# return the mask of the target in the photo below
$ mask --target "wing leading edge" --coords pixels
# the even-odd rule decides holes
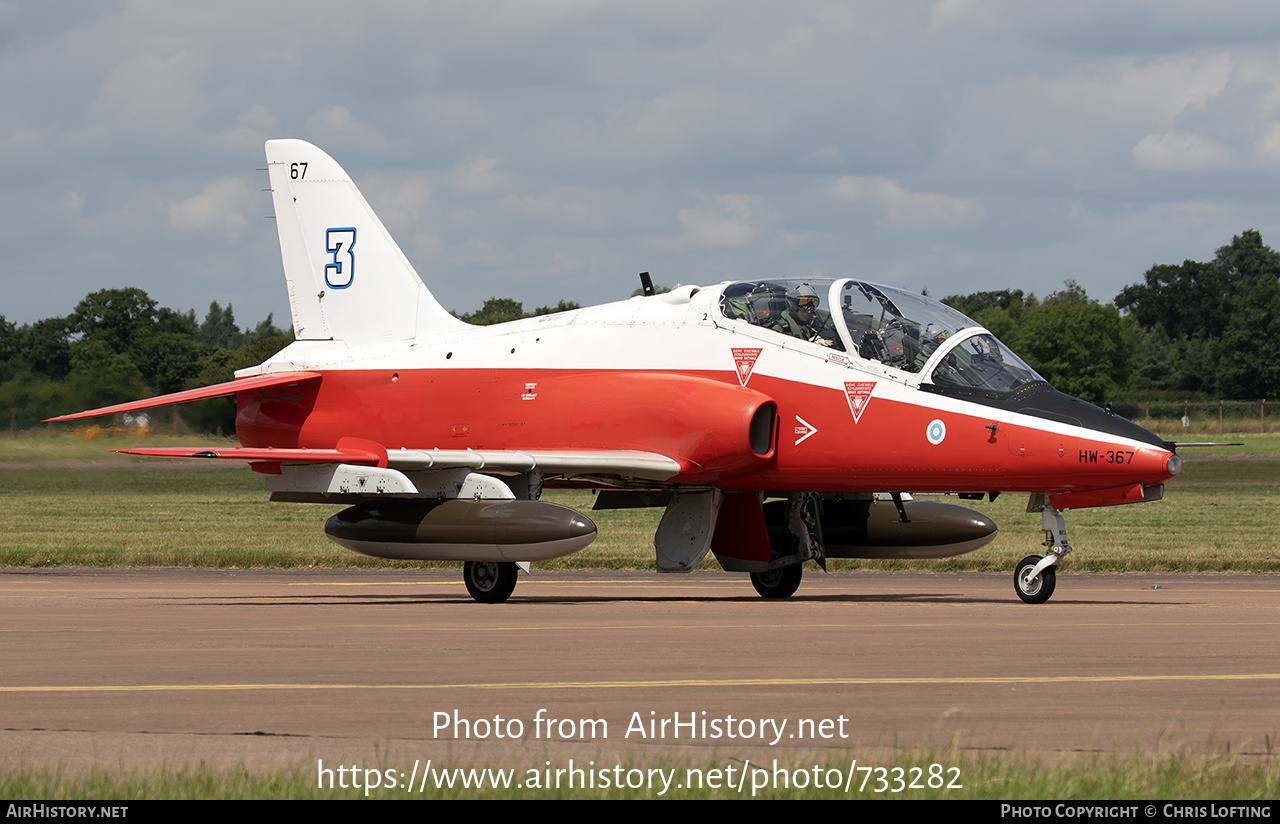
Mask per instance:
[[[270,461],[282,464],[309,464],[340,463],[413,471],[451,469],[503,472],[519,472],[540,471],[546,474],[572,476],[597,474],[618,475],[642,480],[665,481],[677,475],[686,468],[673,458],[657,453],[634,450],[415,450],[404,449],[384,450],[376,443],[356,438],[341,438],[334,449],[312,448],[245,448],[163,447],[114,450],[126,454],[154,457],[180,457],[245,461],[252,462]]]

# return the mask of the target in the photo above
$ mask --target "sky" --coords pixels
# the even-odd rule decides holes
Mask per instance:
[[[529,309],[566,299],[589,305],[630,296],[642,270],[664,285],[803,276],[852,276],[941,296],[1015,288],[1044,297],[1072,279],[1105,303],[1154,264],[1206,259],[1246,228],[1280,246],[1280,7],[1270,0],[1031,3],[1015,0],[848,2],[513,0],[420,1],[230,0],[201,4],[163,0],[0,0],[0,216],[7,227],[0,316],[19,324],[70,313],[84,296],[100,289],[138,286],[163,306],[204,315],[212,301],[232,305],[240,325],[290,321],[262,149],[267,138],[297,137],[322,147],[348,171],[442,305],[466,313],[494,296],[518,299]]]

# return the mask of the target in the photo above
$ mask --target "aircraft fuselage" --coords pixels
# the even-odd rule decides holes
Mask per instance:
[[[1102,411],[1078,401],[1077,422],[1058,420],[922,389],[919,378],[868,360],[720,316],[717,289],[686,289],[669,295],[646,298],[355,350],[333,341],[298,341],[252,373],[290,369],[322,372],[323,378],[290,395],[272,389],[239,394],[238,436],[245,446],[324,448],[352,435],[393,448],[641,450],[671,456],[681,465],[671,484],[707,484],[726,491],[913,492],[1081,492],[1134,484],[1157,485],[1172,477],[1169,449],[1147,431],[1119,419],[1105,421],[1124,435],[1089,427],[1079,416]]]

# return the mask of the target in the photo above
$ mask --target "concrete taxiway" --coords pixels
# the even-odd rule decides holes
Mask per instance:
[[[1280,738],[1280,575],[1061,574],[1051,603],[1028,607],[1015,597],[1011,574],[821,573],[810,570],[794,599],[769,602],[757,597],[745,577],[721,573],[539,572],[524,577],[506,605],[472,603],[456,570],[372,571],[352,570],[0,569],[0,765],[146,769],[197,764],[262,766],[414,760],[513,766],[578,759],[643,761],[671,753],[705,760],[874,757],[892,752],[1135,753],[1181,747],[1196,752],[1263,752]]]

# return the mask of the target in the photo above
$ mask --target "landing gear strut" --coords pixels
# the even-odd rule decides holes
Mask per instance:
[[[1041,511],[1043,529],[1046,537],[1043,543],[1047,550],[1044,556],[1027,556],[1019,562],[1015,570],[1015,590],[1022,601],[1032,604],[1044,603],[1052,596],[1056,583],[1056,573],[1054,568],[1072,549],[1068,542],[1063,516],[1048,502],[1048,496],[1043,494],[1032,494],[1027,511]]]
[[[506,601],[512,593],[516,585],[518,572],[516,563],[510,562],[475,562],[467,561],[463,568],[464,582],[469,593],[475,601],[483,603],[500,603]]]

